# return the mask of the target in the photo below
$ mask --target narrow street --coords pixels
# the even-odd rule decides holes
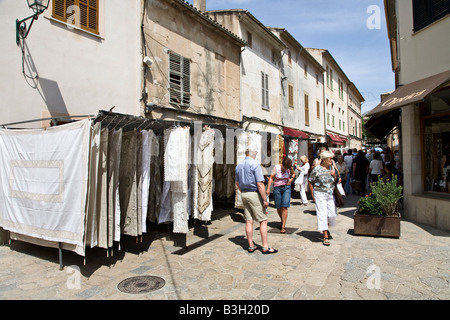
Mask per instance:
[[[336,226],[331,229],[331,247],[322,246],[322,234],[316,231],[315,208],[313,202],[303,207],[297,198],[292,199],[289,211],[287,235],[278,233],[279,220],[274,207],[269,208],[269,244],[279,250],[278,254],[263,255],[260,250],[250,253],[245,250],[247,245],[244,233],[244,221],[241,214],[230,205],[226,208],[215,208],[211,225],[199,225],[191,227],[187,237],[162,231],[152,231],[144,236],[142,243],[137,244],[134,238],[127,238],[122,241],[120,251],[116,249],[112,257],[107,257],[106,251],[98,248],[87,249],[85,267],[82,257],[67,251],[63,251],[64,270],[59,270],[58,249],[45,248],[17,241],[8,246],[0,246],[0,299],[48,299],[81,300],[89,299],[154,300],[308,300],[316,299],[345,300],[450,300],[450,233],[405,221],[401,221],[401,235],[399,239],[357,236],[353,234],[353,214],[357,206],[358,196],[346,196],[346,206],[340,209]],[[159,289],[145,293],[125,293],[118,288],[119,282],[137,276],[153,276],[163,281]],[[255,225],[255,243],[260,246],[259,234]]]

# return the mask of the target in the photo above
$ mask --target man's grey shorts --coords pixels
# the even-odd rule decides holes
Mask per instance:
[[[241,194],[242,202],[244,206],[244,215],[246,220],[253,220],[259,222],[263,222],[261,221],[267,220],[267,216],[265,213],[265,209],[263,203],[263,201],[260,196],[258,192],[242,192]]]

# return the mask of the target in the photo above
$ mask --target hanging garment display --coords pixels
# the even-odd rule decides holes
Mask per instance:
[[[160,144],[160,137],[156,136],[153,131],[149,131],[149,138],[152,141],[150,145],[150,185],[148,207],[148,221],[153,222],[153,223],[158,222],[158,216],[160,211],[161,195],[161,183],[161,169],[163,166],[163,157],[160,157]]]
[[[188,184],[188,173],[190,141],[189,128],[179,127],[175,127],[164,130],[164,168],[163,201],[165,197],[171,196],[171,207],[165,206],[162,202],[159,222],[173,221],[173,233],[188,233],[188,207],[187,202]]]
[[[88,192],[87,214],[86,221],[86,227],[85,244],[91,248],[96,246],[98,237],[97,232],[97,203],[96,205],[97,197],[97,191],[98,171],[99,161],[100,145],[101,123],[96,123],[92,129],[91,127],[91,135],[89,167]]]
[[[120,227],[120,220],[121,216],[120,205],[119,186],[120,164],[120,157],[122,145],[122,129],[117,130],[112,130],[109,132],[108,155],[108,215],[109,219],[108,224],[108,247],[112,247],[112,241],[120,242],[120,236],[121,232]]]
[[[145,130],[141,131],[142,137],[142,170],[141,174],[142,186],[142,197],[141,195],[142,203],[142,231],[143,233],[147,232],[146,224],[148,208],[149,191],[150,183],[150,167],[151,147],[152,139],[151,139],[149,131]]]
[[[134,236],[138,236],[137,203],[137,156],[138,138],[137,131],[133,130],[122,134],[122,144],[120,162],[119,191],[121,216],[121,230],[123,234]]]
[[[100,142],[98,176],[96,208],[97,216],[97,235],[98,237],[97,246],[101,248],[108,248],[108,218],[107,195],[108,190],[107,185],[108,178],[107,180],[108,154],[108,142],[109,132],[108,128],[102,128],[100,136]]]
[[[298,139],[290,139],[288,145],[288,152],[287,156],[291,159],[292,163],[293,166],[297,166],[298,162]]]
[[[36,238],[84,247],[85,222],[88,180],[88,169],[91,123],[90,119],[46,129],[18,130],[0,129],[0,226],[6,230]]]
[[[212,203],[212,189],[213,175],[214,153],[214,130],[208,127],[206,127],[202,133],[198,144],[197,155],[197,167],[198,197],[197,199],[198,203],[197,207],[198,213],[194,217],[203,221],[210,221],[213,208]]]

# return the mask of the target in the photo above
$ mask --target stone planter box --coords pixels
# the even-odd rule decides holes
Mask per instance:
[[[360,214],[359,212],[355,212],[354,217],[354,235],[359,235],[385,237],[400,238],[400,222],[401,218],[399,213],[395,216],[381,216]]]

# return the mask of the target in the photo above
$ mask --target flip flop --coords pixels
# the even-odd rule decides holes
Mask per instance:
[[[277,253],[278,251],[277,249],[271,248],[266,248],[268,249],[263,249],[262,252],[264,254],[270,254]]]
[[[329,238],[324,238],[323,241],[323,245],[328,246],[330,246]]]

